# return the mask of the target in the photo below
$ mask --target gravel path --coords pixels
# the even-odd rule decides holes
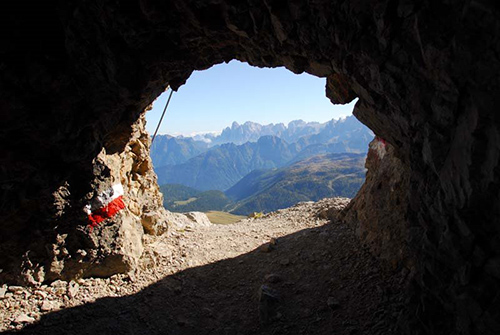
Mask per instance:
[[[329,208],[341,209],[347,204],[347,199],[336,198],[322,200],[316,203],[301,203],[293,207],[275,212],[258,219],[247,219],[231,225],[215,225],[190,229],[171,229],[165,236],[148,238],[148,243],[140,271],[126,275],[117,275],[107,279],[90,278],[68,283],[61,281],[37,288],[7,287],[0,288],[0,331],[18,331],[24,334],[396,334],[397,321],[404,306],[403,286],[405,273],[389,273],[359,245],[351,228],[337,222],[329,223],[317,215]]]

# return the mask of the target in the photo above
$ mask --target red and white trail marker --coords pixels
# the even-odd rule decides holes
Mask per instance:
[[[110,188],[100,194],[93,200],[91,204],[85,206],[84,211],[87,213],[91,230],[99,225],[103,221],[114,216],[117,213],[125,207],[123,200],[124,191],[122,184],[115,184]]]
[[[382,159],[385,155],[387,151],[386,146],[386,141],[383,139],[377,136],[374,141],[370,143],[370,147],[374,150],[379,158],[380,159]]]

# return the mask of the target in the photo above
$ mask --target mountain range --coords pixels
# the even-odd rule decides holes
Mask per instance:
[[[287,126],[282,123],[263,125],[250,121],[240,124],[233,122],[232,126],[226,128],[218,135],[210,133],[204,134],[198,134],[192,137],[161,135],[156,136],[151,148],[151,155],[154,167],[158,168],[167,165],[174,165],[181,164],[194,157],[218,146],[229,143],[240,145],[250,142],[256,142],[263,136],[276,136],[289,144],[297,143],[301,149],[314,144],[328,145],[328,149],[314,149],[321,153],[336,152],[366,152],[368,143],[373,137],[373,133],[352,115],[343,119],[333,120],[323,123],[298,120],[290,122]]]
[[[164,136],[158,137],[152,147],[151,154],[160,185],[165,184],[182,184],[202,191],[211,190],[227,190],[253,170],[280,168],[316,155],[347,152],[354,153],[365,153],[374,134],[354,117],[351,116],[340,120],[334,120],[324,123],[297,121],[290,122],[287,128],[282,124],[264,126],[251,122],[240,125],[234,122],[231,128],[227,128],[218,136],[210,135],[213,140],[194,140],[193,138]],[[213,142],[234,141],[229,143],[213,145]]]
[[[225,190],[233,185],[250,172],[256,169],[269,169],[283,166],[292,159],[297,153],[290,145],[278,137],[272,136],[263,136],[256,142],[247,142],[241,145],[230,143],[221,145],[190,159],[184,163],[175,165],[169,165],[157,168],[155,170],[158,176],[158,181],[160,185],[165,184],[180,184],[200,190]]]
[[[283,123],[263,125],[254,122],[248,121],[241,125],[234,121],[231,127],[226,127],[219,136],[213,138],[212,143],[216,144],[229,142],[237,144],[242,144],[249,141],[254,142],[258,140],[261,136],[276,136],[290,143],[296,142],[300,138],[303,136],[311,135],[319,133],[326,125],[326,123],[312,122],[307,122],[300,120],[290,121],[287,127]]]

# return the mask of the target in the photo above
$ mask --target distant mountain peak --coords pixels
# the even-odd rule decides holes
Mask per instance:
[[[303,125],[307,123],[306,122],[300,119],[296,120],[294,120],[289,122],[288,125],[288,127],[293,126],[299,125]]]

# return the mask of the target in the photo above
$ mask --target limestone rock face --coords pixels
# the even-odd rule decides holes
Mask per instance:
[[[163,197],[156,182],[156,176],[152,168],[152,163],[149,153],[151,141],[148,134],[145,130],[145,116],[143,115],[132,125],[132,136],[122,152],[107,153],[105,147],[94,161],[93,171],[97,172],[93,182],[93,190],[91,198],[95,198],[103,190],[113,185],[120,184],[124,190],[123,200],[125,207],[114,216],[104,221],[95,228],[86,227],[85,231],[92,243],[90,251],[97,254],[96,258],[90,260],[91,266],[87,269],[76,266],[80,272],[79,276],[96,276],[103,277],[126,272],[136,267],[143,251],[143,234],[146,233],[155,235],[164,233],[167,229],[167,212],[163,206]]]
[[[500,330],[498,299],[492,292],[499,292],[498,260],[500,256],[500,122],[497,110],[500,103],[500,12],[495,1],[394,1],[388,0],[346,1],[213,1],[189,0],[183,1],[143,0],[130,2],[90,0],[42,3],[28,6],[22,1],[9,1],[8,9],[0,13],[3,39],[0,60],[1,147],[0,152],[0,268],[5,281],[13,269],[21,269],[33,279],[40,280],[49,266],[54,274],[63,273],[70,255],[72,262],[91,263],[98,255],[84,255],[86,249],[97,250],[85,231],[86,218],[81,211],[98,189],[94,179],[102,173],[94,170],[94,163],[104,148],[106,156],[123,152],[133,133],[133,126],[143,111],[169,84],[176,90],[186,82],[191,72],[237,58],[256,66],[283,66],[296,73],[307,72],[320,77],[329,77],[328,96],[335,102],[348,102],[354,95],[359,98],[354,111],[355,116],[394,147],[395,154],[409,172],[406,213],[411,252],[416,269],[409,307],[413,321],[407,333],[440,334],[498,334]],[[156,217],[153,208],[144,223],[154,232]],[[109,187],[107,177],[98,183]]]
[[[394,269],[401,265],[412,269],[414,265],[408,254],[408,226],[407,211],[408,201],[407,196],[409,185],[409,170],[395,154],[393,146],[377,136],[370,144],[365,165],[367,169],[366,181],[356,196],[342,213],[343,219],[352,225],[356,225],[356,232],[363,243],[367,245],[373,254],[387,262]]]
[[[69,280],[75,278],[92,276],[105,277],[118,273],[124,273],[136,268],[143,252],[143,234],[163,234],[167,229],[168,212],[163,208],[163,197],[159,190],[149,154],[150,139],[145,129],[145,119],[143,114],[132,126],[132,134],[123,151],[109,153],[104,147],[92,163],[93,178],[89,183],[91,190],[76,202],[80,207],[74,214],[75,221],[66,223],[60,228],[56,226],[44,237],[43,244],[33,241],[32,250],[40,250],[44,245],[47,253],[25,254],[20,272],[5,271],[4,278],[12,277],[11,281],[22,280],[28,283],[36,283],[61,279]],[[93,227],[88,219],[88,214],[84,210],[88,205],[97,203],[99,207],[104,205],[103,195],[114,185],[119,185],[123,190],[123,208],[114,215]],[[65,186],[54,196],[61,211],[70,206],[69,202],[62,194],[69,198],[70,192]]]

